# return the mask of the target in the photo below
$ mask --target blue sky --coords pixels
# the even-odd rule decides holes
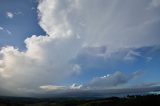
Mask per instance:
[[[98,89],[128,88],[143,85],[154,84],[151,86],[159,86],[160,80],[159,76],[160,74],[159,68],[160,62],[160,14],[159,15],[160,7],[160,0],[126,0],[122,1],[114,0],[67,0],[65,1],[53,0],[0,0],[0,78],[1,88],[16,94],[25,94],[33,92],[39,93],[41,92],[62,90],[85,89],[93,90]]]
[[[35,0],[16,0],[12,1],[8,0],[1,0],[0,7],[0,16],[1,16],[0,20],[0,24],[4,29],[9,31],[11,33],[9,33],[6,31],[0,31],[1,36],[0,40],[1,39],[0,45],[1,47],[7,45],[13,45],[18,48],[22,50],[26,49],[25,48],[24,40],[28,37],[29,37],[35,34],[36,35],[44,35],[45,33],[38,24],[37,10],[36,7],[38,5],[36,1],[35,3]],[[13,14],[13,18],[9,18],[6,16],[7,12],[9,12]]]

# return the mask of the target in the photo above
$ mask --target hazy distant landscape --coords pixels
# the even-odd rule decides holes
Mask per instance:
[[[119,97],[102,98],[29,98],[11,97],[0,97],[0,106],[137,106],[142,105],[159,106],[160,104],[160,95],[147,95],[143,96],[129,96],[118,98]]]

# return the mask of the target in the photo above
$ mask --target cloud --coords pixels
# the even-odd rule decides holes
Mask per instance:
[[[73,67],[73,71],[74,71],[78,74],[79,74],[81,69],[80,65],[76,64],[74,64]]]
[[[15,16],[14,15],[12,12],[6,12],[6,16],[11,19]]]
[[[60,79],[63,79],[64,77],[77,72],[79,67],[69,62],[68,58],[66,56],[69,54],[65,55],[64,53],[60,53],[58,49],[60,48],[53,45],[60,45],[57,43],[52,41],[52,40],[45,36],[41,36],[37,37],[36,36],[32,36],[32,38],[28,38],[26,41],[27,52],[21,52],[17,49],[11,46],[5,47],[2,48],[0,53],[1,61],[0,67],[1,71],[0,75],[1,75],[3,85],[8,88],[12,88],[12,90],[16,90],[16,88],[26,87],[29,85],[30,87],[34,87],[39,86],[44,83],[53,83]],[[57,54],[56,50],[58,50]],[[8,80],[12,80],[11,82]],[[52,50],[54,51],[49,51]]]
[[[124,58],[124,60],[135,60],[137,58],[135,57],[140,57],[142,55],[140,53],[132,50],[129,50],[129,51]]]
[[[151,0],[150,7],[150,8],[155,7],[156,7],[160,6],[160,0]]]
[[[13,14],[17,15],[23,15],[23,13],[24,12],[18,11]]]
[[[12,33],[12,32],[5,28],[0,26],[0,31],[6,32],[7,34],[11,35]]]
[[[64,86],[48,85],[40,86],[39,88],[45,91],[49,91],[62,90],[68,91],[77,90],[81,91],[82,90],[101,90],[106,89],[117,88],[121,87],[126,84],[130,81],[136,79],[142,75],[143,75],[143,72],[141,71],[136,71],[128,75],[123,73],[119,71],[116,72],[112,74],[108,74],[100,77],[93,78],[91,81],[87,82],[86,83],[85,85],[73,83],[72,85],[68,86]]]
[[[146,57],[146,61],[148,62],[152,61],[153,58],[151,57]]]
[[[78,85],[74,83],[74,85],[73,83],[70,87],[70,89],[80,89],[84,86],[82,85]]]
[[[6,11],[6,17],[10,19],[11,19],[18,15],[23,15],[23,12],[19,11],[13,12],[8,11],[7,13]]]
[[[4,86],[4,88],[9,88],[10,91],[14,92],[18,92],[16,88],[27,88],[29,87],[34,88],[38,87],[47,83],[55,83],[62,80],[67,77],[74,75],[74,76],[81,72],[83,67],[72,60],[78,59],[79,54],[84,54],[88,57],[95,57],[99,58],[112,56],[113,53],[122,51],[129,48],[129,50],[148,46],[153,46],[160,45],[159,36],[151,34],[153,31],[155,23],[149,21],[154,18],[154,14],[158,13],[151,13],[145,9],[146,5],[139,5],[146,3],[146,0],[139,1],[139,0],[121,2],[117,0],[101,0],[103,1],[95,0],[67,0],[63,1],[59,0],[40,0],[37,9],[38,7],[39,24],[47,34],[38,36],[37,35],[33,35],[25,40],[26,47],[26,51],[21,51],[17,48],[10,46],[2,47],[0,51],[0,84]],[[112,87],[127,83],[130,78],[129,78],[121,72],[117,72],[112,75],[101,78],[97,78],[92,81],[91,86],[96,87],[94,86],[99,84],[105,84],[109,86],[107,87]],[[6,14],[8,18],[13,18],[14,14],[8,11]],[[50,89],[54,89],[59,87],[53,86],[43,86],[42,88]],[[128,56],[137,56],[138,54],[132,51]],[[146,22],[150,22],[147,25]]]
[[[121,87],[126,84],[130,81],[140,76],[141,74],[142,76],[142,72],[138,71],[133,73],[129,75],[127,75],[119,71],[118,71],[114,73],[106,76],[98,77],[95,78],[91,80],[91,81],[86,87],[90,89],[99,89],[97,90],[104,89],[109,89],[119,87]]]
[[[60,90],[64,90],[66,88],[63,86],[58,86],[50,85],[46,85],[44,86],[40,86],[40,89],[42,89],[46,91],[51,91]]]
[[[155,87],[160,86],[160,82],[149,82],[147,83],[142,83],[135,86],[133,87],[136,88],[144,88]]]
[[[63,36],[67,37],[68,36],[74,36],[78,35],[82,40],[83,38],[82,44],[86,44],[90,46],[95,45],[107,45],[109,49],[113,50],[117,48],[132,47],[138,47],[149,46],[157,44],[159,44],[158,40],[155,39],[158,37],[153,37],[152,35],[146,34],[151,30],[147,27],[153,24],[151,22],[148,26],[144,25],[144,23],[149,21],[152,17],[152,15],[148,15],[148,11],[143,7],[139,5],[138,6],[137,8],[130,8],[130,5],[135,5],[139,4],[139,1],[132,2],[131,1],[127,1],[123,4],[120,5],[119,1],[115,0],[111,1],[104,1],[100,2],[96,0],[94,0],[91,4],[90,1],[83,1],[85,0],[79,1],[74,1],[70,0],[64,2],[60,2],[57,0],[51,1],[53,0],[48,0],[44,1],[41,1],[39,7],[38,5],[40,20],[40,25],[50,36],[54,36],[58,37]],[[144,20],[144,17],[148,17],[148,18]],[[125,9],[119,7],[123,6],[124,8]],[[140,2],[144,3],[144,1],[140,1]],[[136,12],[138,10],[142,10],[138,12]],[[52,21],[47,21],[47,20],[51,20]],[[105,4],[106,6],[103,5]],[[136,17],[131,17],[134,16]],[[98,35],[98,40],[97,38]]]
[[[41,89],[36,91],[39,91],[37,92],[51,91],[65,91],[63,90],[67,91],[78,90],[82,90],[81,87],[82,89],[83,85],[79,85],[75,83],[70,86],[64,86],[50,85],[45,85],[38,87]]]
[[[2,27],[0,27],[0,31],[3,31],[5,29]]]
[[[7,34],[11,35],[12,33],[12,32],[6,29]]]

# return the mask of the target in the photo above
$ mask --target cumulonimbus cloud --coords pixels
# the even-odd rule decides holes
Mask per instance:
[[[159,36],[154,36],[149,32],[152,32],[152,28],[157,21],[157,17],[154,16],[150,11],[146,9],[150,3],[143,0],[139,1],[139,0],[130,1],[130,0],[124,2],[117,0],[101,0],[103,1],[95,0],[67,0],[63,1],[59,0],[40,0],[38,6],[39,24],[48,35],[42,36],[38,36],[34,35],[30,38],[26,38],[25,42],[26,46],[26,51],[21,51],[17,48],[10,46],[5,47],[1,48],[0,53],[0,83],[5,89],[9,89],[11,91],[18,92],[18,88],[29,88],[27,87],[35,88],[47,84],[54,83],[58,80],[61,80],[66,77],[75,74],[79,73],[81,66],[71,60],[75,59],[80,52],[82,53],[87,51],[89,53],[93,51],[96,55],[102,56],[106,56],[110,53],[114,52],[120,49],[133,48],[138,48],[147,46],[160,45]],[[138,5],[144,3],[144,1],[146,5]]]

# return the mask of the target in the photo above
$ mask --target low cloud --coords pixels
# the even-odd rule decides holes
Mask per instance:
[[[50,85],[45,85],[38,87],[42,90],[38,92],[50,91],[54,91],[52,92],[57,91],[65,91],[63,90],[67,91],[76,90],[82,90],[80,89],[84,86],[83,85],[79,85],[75,83],[70,86],[64,86]]]
[[[73,83],[70,87],[70,89],[74,89],[72,90],[76,89],[80,89],[84,86],[83,85],[79,85],[74,83],[74,85]]]
[[[94,90],[104,90],[116,88],[116,89],[123,88],[123,86],[128,84],[130,81],[135,80],[141,76],[143,75],[143,71],[136,71],[130,74],[125,74],[119,71],[116,71],[116,72],[112,74],[108,74],[103,76],[94,78],[88,82],[86,82],[86,83],[82,85],[83,84],[79,84],[73,83],[72,85],[68,86],[62,86],[48,85],[40,86],[41,89],[45,91],[53,91],[58,90],[60,91],[65,90],[67,93],[67,91],[78,90],[78,91],[87,90],[91,91]],[[131,86],[125,86],[128,88]],[[152,85],[155,84],[154,82]],[[150,83],[149,85],[151,85]],[[145,85],[144,87],[146,87]]]
[[[91,80],[91,81],[86,87],[90,89],[109,89],[114,88],[121,87],[126,84],[130,81],[138,77],[143,74],[142,72],[138,71],[131,74],[127,75],[119,71],[115,72],[115,73],[100,77],[97,77]]]
[[[49,85],[43,85],[45,86],[40,86],[40,90],[41,89],[45,91],[51,91],[60,90],[64,90],[65,88],[65,86],[61,86]]]

